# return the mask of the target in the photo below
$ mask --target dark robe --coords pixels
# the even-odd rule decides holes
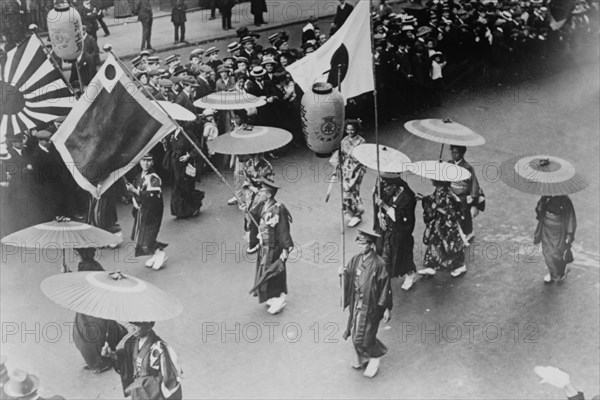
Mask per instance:
[[[195,178],[186,174],[186,168],[188,164],[195,165],[194,158],[196,154],[192,146],[182,133],[176,136],[172,135],[168,140],[167,154],[165,156],[166,165],[163,166],[171,172],[171,180],[173,187],[170,206],[171,214],[174,216],[183,218],[192,216],[196,212],[200,210],[204,196],[204,192],[195,189]],[[180,157],[186,154],[191,154],[190,159],[186,162],[179,161]]]
[[[356,350],[360,356],[368,358],[378,358],[387,353],[387,348],[376,336],[379,325],[386,309],[391,310],[393,304],[391,286],[391,279],[386,269],[385,262],[372,250],[364,262],[362,254],[354,256],[349,262],[344,272],[344,309],[349,307],[349,315],[347,327],[343,336],[345,340],[351,336]]]
[[[42,217],[40,222],[46,222],[54,219],[58,216],[66,216],[65,197],[65,189],[63,185],[64,174],[68,173],[58,152],[51,144],[46,151],[39,146],[34,150],[32,158],[33,168],[35,173],[36,195],[40,200],[42,205],[42,210],[40,210]]]
[[[115,321],[99,318],[80,313],[76,313],[73,328],[73,338],[75,345],[80,352],[88,367],[93,370],[112,361],[108,358],[102,357],[101,352],[105,342],[108,342],[110,346],[114,348],[118,342],[118,338],[119,326]],[[101,265],[95,260],[84,260],[79,263],[78,268],[78,272],[87,271],[104,271]]]
[[[377,252],[383,259],[386,264],[387,270],[389,274],[392,278],[416,272],[416,267],[413,258],[415,217],[416,199],[414,193],[404,181],[403,190],[394,202],[393,196],[385,196],[382,189],[382,199],[385,204],[393,208],[392,211],[395,217],[395,222],[384,210],[386,227],[385,231],[381,228],[378,216],[379,208],[374,202],[374,231],[381,234],[381,238],[377,241]]]
[[[470,235],[473,231],[473,227],[471,211],[470,212],[472,206],[476,207],[482,212],[485,208],[485,197],[480,187],[473,167],[463,159],[457,162],[451,160],[448,161],[468,170],[471,175],[467,180],[460,181],[451,183],[451,190],[460,198],[461,204],[461,210],[463,218],[461,220],[461,227],[465,235]]]
[[[118,219],[116,205],[120,194],[125,192],[123,191],[124,182],[120,179],[103,193],[99,200],[89,195],[90,200],[87,221],[88,224],[108,231],[112,233],[120,232],[121,230],[117,223]]]
[[[261,276],[265,274],[265,269],[279,258],[284,249],[290,249],[294,244],[290,232],[290,225],[292,218],[285,205],[276,202],[268,206],[261,202],[256,205],[260,208],[259,214],[255,211],[254,216],[260,215],[259,229],[261,246],[256,266],[255,285]],[[255,292],[255,296],[258,294],[259,303],[262,303],[273,297],[278,297],[283,293],[287,293],[287,285],[285,265],[284,266],[284,271],[270,279]]]
[[[178,376],[178,371],[167,345],[151,330],[141,349],[138,349],[139,339],[131,334],[124,334],[116,347],[117,360],[115,364],[115,370],[120,374],[123,390],[125,397],[131,396],[131,400],[175,400],[182,399],[182,391]],[[165,395],[165,390],[169,392]]]
[[[534,237],[534,244],[542,242],[542,252],[549,271],[553,280],[559,280],[564,277],[567,263],[565,259],[565,252],[570,251],[571,245],[566,243],[567,236],[574,237],[577,226],[576,217],[573,205],[568,196],[543,196],[538,203],[536,210],[538,223]]]
[[[149,171],[143,178],[141,171],[131,183],[134,187],[140,191],[138,195],[133,196],[140,209],[133,207],[132,212],[134,219],[134,223],[132,231],[131,238],[135,243],[135,257],[153,255],[157,249],[164,249],[167,244],[156,241],[161,226],[164,208],[160,177],[152,171]]]

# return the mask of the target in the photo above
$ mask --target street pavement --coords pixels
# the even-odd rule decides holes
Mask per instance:
[[[466,276],[456,279],[440,272],[435,278],[420,279],[409,292],[399,290],[403,280],[393,280],[394,306],[390,323],[381,325],[378,337],[390,348],[378,375],[370,381],[349,366],[354,351],[350,342],[341,340],[348,313],[341,311],[338,267],[356,253],[356,228],[346,229],[344,253],[340,233],[340,196],[335,190],[328,204],[324,202],[331,167],[303,147],[273,162],[281,189],[278,197],[293,214],[292,236],[297,245],[288,265],[289,304],[281,314],[272,317],[248,292],[253,282],[256,255],[246,255],[241,212],[225,203],[232,194],[211,174],[197,187],[208,193],[199,218],[175,221],[168,213],[169,192],[160,239],[169,243],[167,268],[157,272],[143,267],[144,260],[133,258],[133,244],[128,240],[117,250],[102,250],[100,261],[107,270],[120,270],[150,281],[183,301],[184,313],[171,321],[157,323],[155,331],[178,351],[184,368],[183,398],[302,398],[537,399],[564,398],[562,391],[540,383],[532,368],[536,365],[558,366],[571,374],[573,383],[589,397],[599,393],[599,260],[598,201],[599,183],[598,56],[589,61],[574,61],[557,74],[511,86],[468,86],[446,96],[443,106],[417,114],[414,118],[453,118],[485,136],[487,145],[469,149],[465,157],[474,165],[487,199],[487,209],[475,220],[476,240],[472,247]],[[97,375],[82,370],[83,360],[70,339],[69,326],[74,314],[52,303],[39,290],[41,280],[58,272],[58,253],[50,250],[39,254],[3,249],[1,275],[2,353],[8,355],[8,369],[23,368],[41,377],[41,395],[59,394],[71,399],[122,399],[120,379],[113,370]],[[579,220],[571,274],[563,284],[543,285],[545,267],[540,249],[531,245],[537,198],[514,191],[498,180],[498,166],[505,158],[524,153],[552,154],[570,160],[592,180],[589,188],[571,197]],[[399,120],[380,127],[380,143],[399,149],[415,160],[437,158],[440,146],[408,134]],[[369,171],[363,182],[361,193],[369,221],[374,174]],[[417,207],[415,263],[423,264],[421,205]],[[132,226],[130,206],[119,206],[119,219],[126,238]],[[409,175],[408,182],[415,192],[431,193],[431,183]],[[288,28],[292,47],[297,46],[301,24]],[[223,50],[230,40],[224,39],[212,43]],[[364,133],[368,142],[375,142],[372,129]],[[180,51],[185,60],[191,48]],[[261,32],[264,40],[271,31]]]

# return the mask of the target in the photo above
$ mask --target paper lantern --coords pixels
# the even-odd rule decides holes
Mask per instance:
[[[343,136],[343,132],[345,116],[345,101],[340,92],[329,83],[324,82],[314,83],[311,91],[304,94],[301,101],[301,112],[303,128],[303,132],[309,149],[316,153],[317,157],[329,157],[339,146]]]
[[[81,18],[77,10],[73,8],[64,0],[56,0],[53,9],[48,12],[47,21],[49,35],[52,45],[53,50],[56,56],[66,61],[72,61],[77,59],[81,54],[83,50],[83,28]]]

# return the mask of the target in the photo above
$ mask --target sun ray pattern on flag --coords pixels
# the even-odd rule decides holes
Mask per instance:
[[[61,72],[57,70],[48,58],[43,47],[44,45],[35,35],[8,52],[0,77],[0,92],[1,96],[0,119],[0,142],[4,142],[6,138],[35,127],[52,121],[61,116],[66,116],[74,105],[76,100],[71,90],[67,85]]]

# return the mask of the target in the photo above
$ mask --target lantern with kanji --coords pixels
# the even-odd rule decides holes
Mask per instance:
[[[308,146],[311,151],[315,152],[318,157],[328,157],[339,147],[343,134],[343,128],[345,116],[345,101],[341,93],[329,83],[325,82],[318,82],[313,85],[311,91],[304,94],[301,103],[301,112],[303,128],[303,132]]]
[[[48,12],[47,21],[49,37],[52,44],[52,48],[56,56],[66,61],[74,61],[80,56],[83,50],[83,28],[81,18],[77,10],[70,6],[66,0],[55,0],[54,8]]]

